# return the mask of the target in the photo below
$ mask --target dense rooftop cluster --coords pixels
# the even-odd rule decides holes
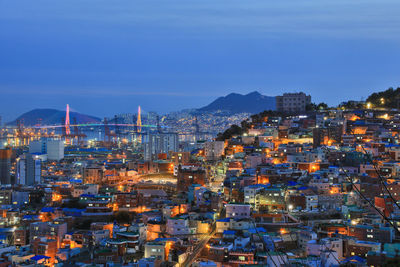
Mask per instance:
[[[144,160],[140,144],[133,145],[127,142],[104,143],[100,141],[63,146],[55,141],[31,141],[28,145],[0,150],[0,169],[9,171],[7,177],[0,171],[3,184],[0,193],[0,248],[1,264],[17,266],[270,266],[337,266],[341,265],[380,266],[400,261],[400,205],[400,147],[399,142],[400,116],[397,112],[383,109],[367,109],[355,110],[334,109],[316,111],[303,115],[285,115],[275,112],[265,112],[248,118],[235,130],[219,135],[217,140],[191,142],[189,146],[180,143],[175,151],[151,153],[149,160]]]

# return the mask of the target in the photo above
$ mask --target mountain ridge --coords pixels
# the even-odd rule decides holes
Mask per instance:
[[[247,94],[231,93],[225,96],[219,97],[207,105],[197,109],[189,109],[195,113],[212,112],[221,112],[228,114],[248,113],[255,114],[267,110],[276,110],[275,97],[263,95],[257,91],[254,91]],[[14,120],[7,123],[7,125],[17,125],[19,120],[24,126],[32,126],[41,124],[44,125],[53,125],[60,124],[65,118],[65,111],[47,108],[37,108],[24,113],[19,116]],[[77,123],[94,123],[101,122],[101,119],[95,116],[80,113],[71,111],[70,114],[70,121],[72,125],[74,122],[74,118],[76,118]]]
[[[24,126],[32,126],[40,124],[47,125],[51,125],[60,124],[65,118],[65,111],[55,109],[41,108],[37,108],[39,109],[34,109],[24,113],[12,121],[7,123],[7,125],[17,125],[19,120]],[[70,114],[70,120],[71,124],[74,123],[75,118],[77,123],[94,123],[101,122],[101,119],[97,117],[89,115],[71,111]]]
[[[218,98],[209,104],[196,110],[200,112],[225,111],[229,112],[233,114],[238,113],[257,113],[261,112],[265,110],[276,110],[275,97],[271,96],[267,96],[263,95],[257,91],[254,91],[247,94],[231,93],[225,96],[218,97]]]

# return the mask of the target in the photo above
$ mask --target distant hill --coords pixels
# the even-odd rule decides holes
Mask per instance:
[[[368,103],[368,102],[372,104],[372,107],[391,108],[399,108],[400,106],[400,101],[399,103],[400,97],[400,86],[395,89],[391,87],[391,88],[388,89],[384,91],[376,92],[372,94],[367,98],[366,102]]]
[[[238,113],[258,113],[267,110],[276,110],[275,97],[265,96],[256,91],[250,93],[245,95],[234,93],[232,93],[224,97],[220,97],[208,105],[197,110],[197,111],[204,112],[222,111],[226,111],[233,114]]]
[[[62,111],[54,109],[35,109],[21,115],[15,120],[11,122],[7,123],[7,125],[16,125],[17,121],[21,121],[22,124],[26,126],[31,126],[40,124],[43,125],[49,125],[60,124],[64,120],[65,116],[65,111]],[[75,117],[77,123],[93,123],[100,122],[102,119],[92,116],[75,112],[70,112],[70,121],[73,125]]]

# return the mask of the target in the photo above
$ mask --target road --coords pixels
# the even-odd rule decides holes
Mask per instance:
[[[203,237],[200,241],[196,246],[191,254],[190,254],[182,265],[182,266],[187,267],[191,266],[191,265],[194,261],[205,246],[213,236],[215,233],[216,227],[216,223],[214,222],[212,226],[212,229],[210,233]]]
[[[204,236],[196,246],[191,254],[190,254],[182,265],[184,267],[189,267],[196,259],[201,251],[209,241],[214,235],[216,231],[216,219],[211,226],[211,231],[208,235]],[[226,207],[222,206],[219,211],[218,214],[219,219],[221,215],[224,214],[225,210],[225,208]]]

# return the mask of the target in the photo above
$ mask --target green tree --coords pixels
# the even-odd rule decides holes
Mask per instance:
[[[367,103],[371,103],[373,107],[395,108],[397,108],[400,97],[400,86],[396,89],[390,88],[384,91],[374,93],[370,95],[367,99]]]
[[[234,125],[230,125],[232,126],[226,130],[222,133],[220,133],[218,134],[216,139],[220,141],[228,140],[229,139],[233,137],[233,136],[237,136],[242,135],[244,131],[243,130],[241,127],[235,124]]]
[[[325,110],[329,108],[327,104],[323,102],[319,103],[316,107],[317,110]]]

